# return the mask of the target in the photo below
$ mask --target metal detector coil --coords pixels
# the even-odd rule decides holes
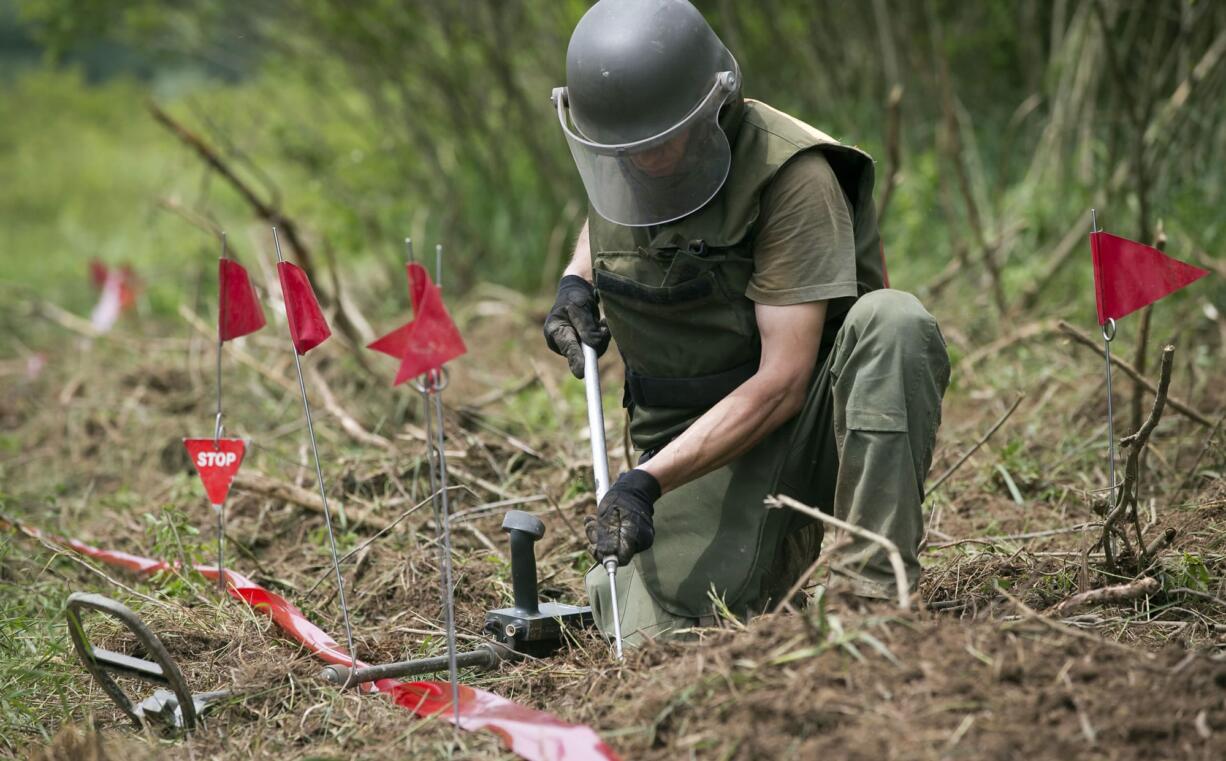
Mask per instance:
[[[177,665],[161,641],[130,608],[117,601],[98,594],[77,592],[68,597],[66,612],[69,633],[76,652],[83,665],[117,706],[140,728],[150,718],[189,732],[197,727],[201,715],[211,703],[230,694],[226,691],[192,694]],[[134,636],[153,661],[94,647],[87,637],[82,621],[82,613],[87,610],[97,611],[117,620]],[[163,687],[139,703],[133,703],[111,674],[133,677]]]

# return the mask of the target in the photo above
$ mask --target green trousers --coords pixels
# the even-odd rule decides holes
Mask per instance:
[[[713,622],[716,598],[732,612],[746,617],[774,605],[820,552],[823,525],[789,511],[764,509],[763,497],[782,492],[892,540],[900,548],[912,589],[919,580],[918,546],[924,532],[921,505],[950,368],[945,345],[935,319],[909,294],[888,289],[867,293],[850,308],[829,354],[814,375],[801,413],[736,461],[667,494],[656,504],[656,544],[618,572],[617,591],[623,636],[629,645]],[[887,556],[874,544],[854,538],[833,560],[834,584],[864,596],[893,598],[895,581]],[[585,577],[596,623],[607,636],[613,632],[606,570],[596,565]]]

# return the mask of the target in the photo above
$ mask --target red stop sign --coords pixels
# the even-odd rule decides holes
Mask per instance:
[[[210,501],[214,506],[219,507],[224,503],[233,480],[241,465],[245,452],[246,440],[225,438],[215,440],[211,438],[199,438],[197,439],[184,439],[184,445],[200,477]]]

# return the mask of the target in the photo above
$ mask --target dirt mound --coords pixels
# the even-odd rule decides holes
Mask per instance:
[[[1054,633],[1046,624],[1022,619],[1004,622],[960,622],[947,617],[809,613],[806,618],[771,616],[754,621],[745,632],[706,632],[698,642],[654,646],[631,658],[602,724],[623,727],[619,747],[627,757],[666,759],[692,749],[700,758],[793,758],[904,759],[950,758],[1087,759],[1222,758],[1226,750],[1226,664],[1175,648],[1157,655]]]

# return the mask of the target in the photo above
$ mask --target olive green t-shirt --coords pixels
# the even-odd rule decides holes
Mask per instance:
[[[807,151],[798,155],[781,168],[763,193],[753,247],[754,271],[745,295],[756,303],[779,306],[818,301],[835,301],[827,311],[836,314],[844,313],[858,294],[855,244],[850,205],[829,163],[820,151]]]

